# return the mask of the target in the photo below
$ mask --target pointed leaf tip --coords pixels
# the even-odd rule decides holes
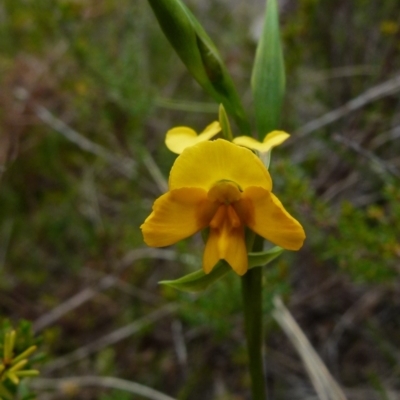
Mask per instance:
[[[281,44],[279,24],[279,13],[277,0],[268,0],[265,15],[263,31],[258,44],[252,74],[251,84],[253,95],[254,104],[257,129],[260,141],[264,137],[266,133],[278,128],[285,89],[285,75],[283,54]]]
[[[162,281],[158,284],[164,285],[187,292],[200,292],[208,288],[212,284],[218,280],[231,270],[230,266],[223,260],[220,260],[209,274],[205,274],[202,269],[194,272],[175,280]]]
[[[220,260],[215,266],[209,274],[205,274],[203,270],[199,270],[182,277],[175,280],[170,280],[160,281],[159,284],[164,285],[186,292],[200,292],[205,290],[232,270],[228,263],[224,260]],[[263,252],[249,253],[248,257],[249,263],[249,269],[264,266],[268,264],[279,256],[285,250],[277,246],[273,247],[273,248]]]

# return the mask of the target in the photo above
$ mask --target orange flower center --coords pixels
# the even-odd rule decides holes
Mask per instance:
[[[214,229],[221,229],[224,225],[230,231],[231,229],[240,227],[242,223],[233,205],[241,199],[241,188],[234,182],[226,180],[222,180],[213,185],[208,194],[208,199],[214,203],[221,203],[210,222],[210,227]]]
[[[208,193],[208,199],[213,202],[218,202],[226,204],[230,204],[237,201],[241,199],[241,193],[242,191],[239,185],[232,181],[226,180],[221,180],[212,186]]]

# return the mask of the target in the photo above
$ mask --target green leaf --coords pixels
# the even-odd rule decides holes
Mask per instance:
[[[251,84],[253,95],[256,123],[259,139],[262,140],[267,133],[278,128],[285,89],[285,75],[283,55],[280,38],[279,21],[279,13],[277,4],[277,0],[268,0],[262,34],[258,44],[252,74]]]
[[[220,260],[209,274],[205,274],[202,269],[175,280],[169,280],[158,282],[160,284],[172,287],[187,292],[199,292],[205,290],[212,284],[221,278],[229,272],[233,272],[228,263],[224,260]],[[276,246],[271,249],[263,252],[249,253],[248,257],[249,263],[249,269],[266,265],[275,259],[283,252],[282,248]]]
[[[181,0],[148,0],[162,29],[167,38],[191,74],[204,89],[219,103],[223,103],[228,112],[231,113],[239,127],[244,134],[250,134],[250,126],[240,99],[238,95],[232,79],[216,47],[201,25],[190,11]]]
[[[281,255],[284,250],[284,249],[278,246],[275,246],[269,250],[262,252],[249,253],[248,255],[249,265],[249,269],[256,267],[259,267],[264,266],[268,264],[280,255]]]
[[[210,285],[218,280],[222,277],[227,273],[231,271],[231,268],[228,263],[223,260],[220,260],[209,274],[206,274],[201,270],[196,271],[176,280],[172,280],[162,281],[158,284],[166,285],[183,291],[192,292],[199,292],[207,289]]]

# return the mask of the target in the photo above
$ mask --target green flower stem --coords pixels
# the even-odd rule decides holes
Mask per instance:
[[[263,362],[262,329],[262,268],[249,269],[242,279],[242,292],[244,315],[245,331],[247,342],[247,346],[249,361],[249,367],[252,385],[252,400],[266,400],[266,392],[264,370]],[[261,251],[263,242],[262,238],[256,236],[252,251]]]

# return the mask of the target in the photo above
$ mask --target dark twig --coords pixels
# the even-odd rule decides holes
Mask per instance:
[[[381,159],[371,152],[363,148],[357,143],[339,134],[334,134],[333,139],[337,142],[342,143],[355,152],[361,155],[369,160],[378,167],[380,171],[385,171],[389,173],[393,176],[400,179],[400,171],[395,167],[385,162]]]
[[[172,250],[158,249],[145,248],[141,249],[135,249],[128,253],[116,266],[116,274],[103,276],[95,285],[86,288],[77,293],[54,308],[47,313],[43,315],[34,322],[33,327],[34,331],[38,332],[51,325],[68,313],[82,305],[94,297],[100,292],[108,289],[116,285],[118,281],[118,275],[122,272],[134,262],[140,259],[147,258],[155,258],[171,260],[175,260],[177,257],[176,252]]]
[[[30,385],[33,389],[40,390],[52,390],[56,389],[62,392],[68,392],[69,393],[77,391],[83,387],[96,387],[116,389],[128,392],[150,400],[175,400],[175,399],[156,390],[138,383],[113,377],[97,376],[78,376],[80,377],[54,378],[38,378],[33,380]]]
[[[43,373],[50,373],[56,370],[63,368],[88,356],[99,351],[104,348],[115,344],[138,332],[149,325],[175,312],[179,306],[177,303],[170,303],[141,318],[138,319],[133,322],[114,331],[98,339],[91,342],[87,345],[83,346],[72,352],[49,363],[43,368]]]
[[[373,87],[367,90],[360,95],[356,97],[337,109],[333,110],[314,120],[309,122],[296,131],[295,134],[299,139],[336,121],[361,108],[372,102],[400,91],[400,75],[398,75],[387,81]]]

